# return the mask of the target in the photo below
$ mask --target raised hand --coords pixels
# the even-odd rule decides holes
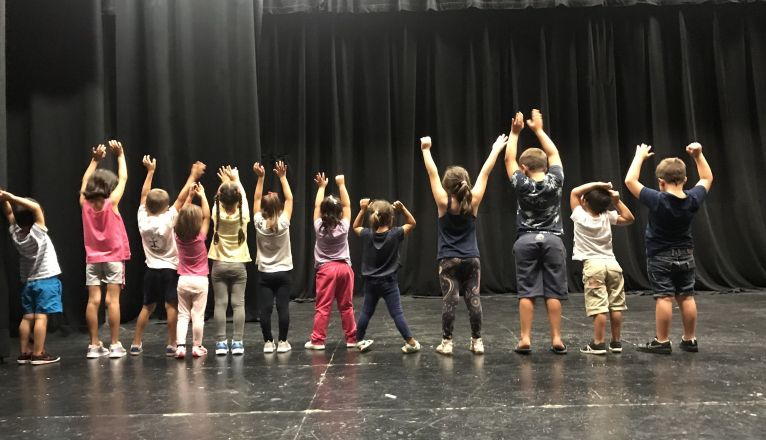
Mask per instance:
[[[542,131],[544,128],[543,116],[539,109],[533,109],[532,112],[531,118],[526,121],[528,127],[534,131]]]
[[[253,166],[253,170],[259,178],[263,178],[265,175],[265,170],[263,166],[258,162],[255,162]]]
[[[517,135],[519,135],[522,130],[523,130],[524,126],[524,118],[522,113],[521,112],[517,112],[512,122],[511,133]]]
[[[204,197],[205,195],[205,191],[204,187],[201,183],[197,182],[192,188],[192,192],[195,194],[201,196],[199,197]]]
[[[239,175],[238,168],[236,167],[226,166],[226,171],[230,180],[235,183],[239,181]]]
[[[344,175],[336,175],[335,177],[335,181],[338,186],[341,186],[345,184],[345,179]]]
[[[150,155],[144,155],[142,161],[143,165],[147,168],[147,171],[152,172],[156,170],[156,159],[151,157]]]
[[[96,147],[93,147],[91,152],[93,160],[98,161],[102,160],[105,157],[106,153],[106,148],[104,144],[100,144]]]
[[[432,141],[430,136],[420,137],[421,146],[421,150],[429,150],[432,146]]]
[[[699,142],[695,142],[690,144],[686,147],[686,151],[691,157],[696,158],[702,153],[702,146]]]
[[[404,206],[402,202],[397,200],[393,204],[394,209],[401,212],[402,211],[404,210]]]
[[[651,151],[652,147],[651,145],[647,145],[643,143],[639,145],[637,145],[636,150],[635,156],[641,158],[642,160],[652,156],[655,154]]]
[[[370,199],[368,198],[364,198],[359,201],[360,206],[361,211],[362,210],[366,210],[370,202]]]
[[[274,170],[273,170],[276,175],[280,178],[285,177],[287,172],[287,166],[282,160],[276,162]]]
[[[610,196],[612,200],[612,201],[615,205],[620,199],[620,195],[618,191],[613,190],[609,190]]]
[[[206,164],[200,161],[197,161],[192,165],[191,174],[194,179],[195,180],[199,180],[205,172],[206,168]]]
[[[228,174],[227,168],[222,166],[223,167],[219,167],[217,174],[222,183],[226,183],[230,181],[229,172]]]
[[[112,152],[115,156],[121,156],[123,153],[123,148],[122,143],[116,140],[110,140],[108,143],[110,148]]]
[[[501,134],[496,140],[492,147],[493,150],[497,150],[501,149],[505,147],[508,140],[508,136],[504,134]]]
[[[315,182],[319,188],[324,188],[327,186],[328,182],[324,172],[319,172],[315,175],[314,180]]]
[[[12,197],[12,194],[0,188],[0,200],[5,201],[10,201]]]

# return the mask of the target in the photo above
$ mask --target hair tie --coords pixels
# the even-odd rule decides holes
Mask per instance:
[[[376,209],[376,211],[374,211],[374,215],[377,215],[375,216],[379,215],[379,213]]]
[[[462,180],[461,183],[461,185],[468,185],[467,181],[466,180]]]

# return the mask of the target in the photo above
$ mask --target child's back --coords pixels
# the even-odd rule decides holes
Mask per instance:
[[[175,207],[171,206],[167,211],[159,214],[150,215],[147,210],[145,205],[140,205],[138,212],[138,226],[141,237],[146,260],[147,267],[154,269],[176,269],[178,264],[178,258],[176,244],[173,235],[173,227],[178,213]]]
[[[649,217],[645,235],[647,256],[653,256],[670,249],[693,249],[692,224],[693,219],[703,202],[707,192],[704,186],[697,185],[691,189],[682,191],[687,197],[682,198],[668,192],[662,192],[646,187],[641,189],[639,198],[641,202],[649,208]]]
[[[396,273],[400,267],[399,254],[400,245],[405,236],[404,230],[401,226],[397,226],[383,232],[376,232],[369,228],[363,228],[360,237],[362,241],[362,272],[363,276],[380,277],[391,275]]]
[[[110,198],[105,198],[101,209],[97,210],[89,200],[82,204],[82,216],[84,243],[86,254],[86,263],[94,264],[99,263],[128,261],[131,257],[130,248],[126,230],[121,215],[115,211],[114,206]]]

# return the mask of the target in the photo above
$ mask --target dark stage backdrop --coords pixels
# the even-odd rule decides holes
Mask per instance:
[[[475,177],[496,135],[508,129],[512,113],[538,107],[545,113],[548,131],[561,150],[567,177],[565,191],[587,180],[612,180],[619,189],[637,142],[653,143],[659,156],[679,155],[690,140],[702,141],[716,176],[714,188],[695,223],[699,289],[766,286],[763,195],[756,177],[766,164],[764,141],[766,122],[766,87],[757,74],[766,68],[766,11],[763,5],[557,9],[513,11],[466,10],[440,13],[263,15],[254,1],[106,2],[78,0],[80,8],[49,1],[35,0],[8,4],[9,184],[14,191],[35,195],[45,206],[64,272],[66,320],[81,324],[86,299],[82,242],[77,192],[90,147],[112,136],[124,140],[129,161],[130,181],[122,206],[133,250],[123,302],[123,319],[133,319],[140,310],[143,257],[134,218],[144,174],[139,156],[150,153],[159,159],[155,184],[176,194],[192,161],[203,160],[211,167],[203,181],[210,191],[216,185],[213,167],[228,163],[239,167],[250,198],[255,179],[250,167],[254,161],[287,160],[296,202],[292,231],[295,296],[313,297],[311,208],[315,191],[309,176],[318,170],[345,174],[353,201],[366,196],[401,200],[410,207],[420,223],[402,250],[401,288],[408,294],[439,295],[436,273],[436,215],[416,139],[427,134],[434,137],[434,154],[441,170],[453,163],[465,165]],[[513,255],[515,200],[502,165],[497,163],[479,217],[479,242],[482,255],[482,291],[498,293],[515,291]],[[615,231],[615,251],[624,268],[629,289],[646,289],[643,242],[645,212],[631,197],[625,197],[639,219],[635,225]],[[570,290],[581,290],[578,265],[570,264]],[[255,272],[251,266],[247,303],[254,305]],[[350,238],[354,265],[358,268],[359,242]],[[531,134],[523,133],[521,146],[537,145]],[[571,222],[565,222],[566,242],[571,251]],[[644,172],[645,183],[652,183],[652,160]],[[265,188],[277,190],[271,174]],[[570,215],[565,199],[562,214]]]

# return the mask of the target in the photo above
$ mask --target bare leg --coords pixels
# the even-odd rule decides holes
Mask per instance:
[[[29,338],[33,328],[35,315],[33,314],[25,314],[22,319],[19,325],[19,330],[20,352],[22,354],[32,352],[29,348]]]
[[[665,342],[669,340],[669,335],[672,318],[672,309],[673,303],[671,297],[658,297],[656,300],[656,338],[661,342]]]
[[[108,319],[110,330],[112,344],[119,342],[120,324],[120,296],[121,286],[118,284],[108,284],[106,297],[108,312]]]
[[[528,298],[521,298],[519,301],[520,333],[519,347],[529,347],[531,343],[531,337],[532,323],[534,315],[534,306],[535,304],[534,299]]]
[[[676,296],[676,300],[681,311],[683,326],[683,340],[689,340],[695,338],[696,331],[697,309],[695,300],[693,296]]]
[[[146,326],[151,315],[154,311],[156,307],[156,304],[151,304],[147,305],[144,305],[137,319],[136,327],[132,344],[136,346],[140,345],[142,341],[142,337]]]
[[[89,333],[91,345],[98,345],[100,341],[98,333],[98,311],[100,307],[102,294],[101,286],[87,286],[89,296],[86,311],[86,321]]]
[[[622,311],[610,311],[611,340],[616,342],[621,340],[621,329],[623,320]]]
[[[596,344],[601,344],[605,342],[606,320],[606,313],[600,313],[593,316],[593,323],[594,331],[593,342]]]
[[[44,349],[47,330],[47,314],[34,314],[34,348],[33,355],[39,356],[43,353]]]
[[[176,342],[176,339],[178,315],[177,301],[170,302],[166,302],[165,307],[167,320],[168,330],[168,336],[167,345],[175,346]]]
[[[546,306],[550,330],[551,340],[551,345],[555,347],[563,347],[564,345],[561,339],[560,329],[561,323],[561,304],[559,299],[553,298],[546,298],[545,302]]]

